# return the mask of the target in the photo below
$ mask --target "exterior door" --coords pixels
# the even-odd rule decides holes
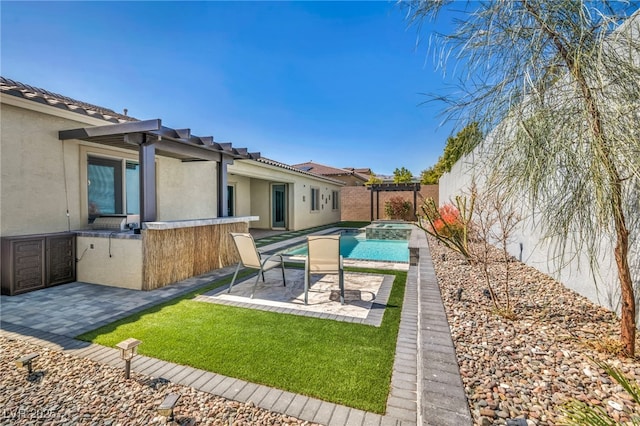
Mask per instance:
[[[277,184],[272,186],[272,228],[286,228],[286,184]]]
[[[227,216],[232,218],[235,214],[234,205],[235,205],[234,196],[234,186],[230,185],[228,186],[227,187]]]

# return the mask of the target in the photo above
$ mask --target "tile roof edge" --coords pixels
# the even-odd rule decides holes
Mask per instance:
[[[343,186],[346,184],[339,180],[330,178],[326,176],[314,173],[301,170],[293,166],[283,163],[265,157],[261,157],[258,159],[252,161],[255,161],[270,165],[288,170],[294,172],[329,181],[336,184]]]
[[[134,117],[118,113],[110,109],[78,100],[46,90],[32,86],[1,76],[0,77],[0,93],[2,93],[45,105],[97,118],[101,118],[106,121],[119,123],[139,120]]]

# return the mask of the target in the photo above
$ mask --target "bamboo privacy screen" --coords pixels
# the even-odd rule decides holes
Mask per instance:
[[[239,260],[229,232],[248,232],[248,223],[244,222],[161,230],[143,230],[143,290],[149,290],[162,287],[166,285],[235,263]]]

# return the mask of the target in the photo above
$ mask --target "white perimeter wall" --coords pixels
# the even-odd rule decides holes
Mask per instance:
[[[520,224],[509,247],[510,254],[521,259],[525,263],[555,278],[569,288],[597,303],[614,311],[618,311],[620,296],[617,271],[613,254],[614,243],[604,242],[599,260],[600,268],[593,276],[587,257],[568,247],[564,265],[556,255],[553,246],[543,238],[543,224],[537,223],[532,209],[522,204],[521,216],[523,220]],[[439,181],[439,203],[442,205],[455,199],[456,195],[468,194],[473,177],[481,193],[483,170],[475,169],[473,164],[481,164],[476,151],[459,160],[452,168],[451,173],[445,173]],[[637,248],[632,246],[630,262],[637,294],[638,296],[638,277],[640,277],[640,254]],[[637,295],[636,306],[640,305]]]

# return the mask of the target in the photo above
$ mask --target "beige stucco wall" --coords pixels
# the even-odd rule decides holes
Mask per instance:
[[[59,141],[57,131],[95,125],[107,125],[111,123],[3,94],[0,115],[1,140],[0,151],[0,236],[11,236],[84,229],[88,227],[86,172],[88,155],[116,158],[138,159],[137,151],[120,149],[76,140]],[[158,221],[179,220],[217,217],[216,168],[215,162],[183,162],[171,158],[156,156],[156,178]]]
[[[142,275],[142,261],[143,255],[141,239],[130,239],[104,238],[77,236],[77,243],[77,281],[140,290],[143,282]]]
[[[273,184],[286,184],[288,189],[288,220],[287,227],[291,230],[298,230],[333,223],[340,221],[340,209],[332,210],[331,191],[340,191],[342,185],[319,177],[318,178],[275,166],[251,160],[236,160],[233,165],[229,165],[229,172],[235,175],[250,177],[251,181],[250,190],[250,195],[237,191],[236,199],[251,198],[250,215],[259,216],[260,220],[256,222],[252,222],[251,227],[265,229],[271,229],[271,201]],[[317,211],[311,211],[311,187],[319,188],[321,196],[321,208]]]
[[[1,139],[0,227],[2,236],[66,231],[80,227],[79,196],[79,157],[77,143],[68,141],[63,144],[58,138],[58,130],[84,126],[88,124],[69,119],[40,113],[10,105],[2,102],[0,114]],[[67,204],[69,209],[69,222],[67,218]]]
[[[293,196],[295,209],[294,213],[296,229],[303,229],[323,225],[340,221],[340,209],[336,210],[332,210],[332,203],[331,199],[332,191],[340,191],[340,186],[308,178],[303,178],[300,183],[294,186]],[[320,209],[316,211],[311,211],[311,188],[317,188],[320,192]]]
[[[229,174],[228,179],[228,184],[234,186],[235,190],[235,216],[251,216],[251,206],[252,204],[250,195],[251,191],[251,180],[249,177]]]
[[[94,155],[137,160],[137,152],[74,140],[62,142],[58,139],[58,131],[94,125],[106,125],[112,123],[64,110],[3,94],[0,115],[1,136],[0,231],[2,237],[88,228],[87,212],[86,155]],[[260,228],[271,228],[271,184],[288,184],[288,228],[294,230],[340,221],[340,211],[331,209],[330,195],[332,190],[340,191],[341,185],[286,169],[249,160],[236,160],[229,168],[230,182],[236,185],[236,215],[260,216],[260,221],[251,225]],[[158,221],[206,218],[217,217],[216,166],[214,162],[184,162],[156,155],[156,178]],[[321,210],[312,212],[310,208],[311,185],[321,190]]]
[[[216,166],[215,162],[182,162],[175,159],[163,157],[158,159],[156,172],[157,178],[157,205],[158,221],[184,220],[217,217],[217,203]]]
[[[260,218],[258,221],[251,223],[251,227],[262,229],[269,229],[271,216],[270,209],[270,185],[269,181],[255,179],[251,179],[251,191],[249,197],[252,201],[252,205],[251,206],[252,210],[251,214]]]

